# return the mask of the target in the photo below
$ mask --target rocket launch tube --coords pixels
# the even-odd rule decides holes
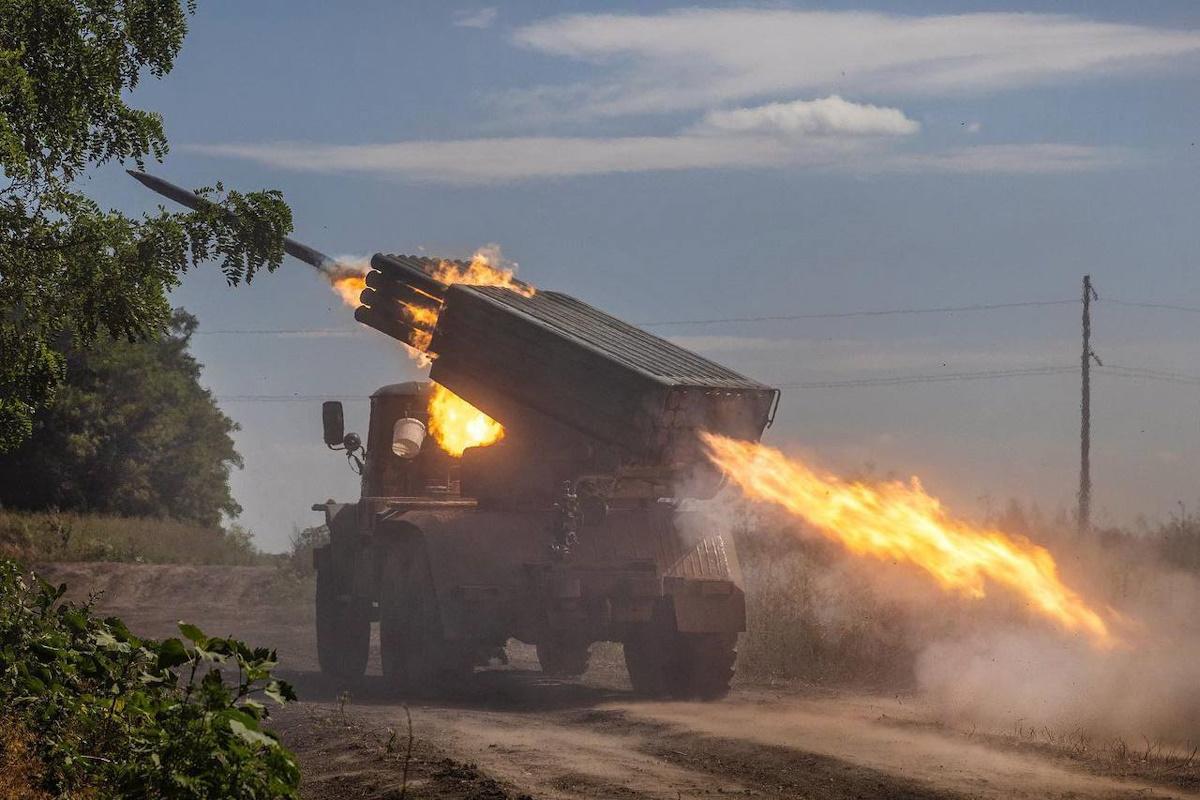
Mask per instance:
[[[433,311],[437,311],[439,306],[438,300],[414,288],[409,284],[399,282],[378,271],[372,270],[366,274],[365,280],[366,286],[374,290],[379,294],[396,300],[403,303],[427,308]]]
[[[414,312],[428,311],[430,320],[435,324],[439,310],[428,306],[415,308],[368,287],[360,293],[359,302],[383,314],[396,317],[407,324],[424,329],[431,329],[433,325],[428,322],[418,322],[418,317],[414,316]]]
[[[216,204],[197,195],[193,192],[165,180],[141,171],[127,170],[128,174],[150,189],[193,210],[199,211]],[[332,270],[336,265],[335,260],[315,249],[288,237],[284,237],[283,246],[286,253],[324,272]]]
[[[420,291],[432,296],[440,301],[446,289],[446,285],[434,278],[415,264],[396,256],[377,253],[371,259],[371,267],[400,283],[407,284]]]
[[[360,306],[355,309],[354,316],[356,321],[373,328],[417,350],[423,350],[413,343],[419,338],[419,332],[411,326],[399,320],[396,316],[368,306]]]

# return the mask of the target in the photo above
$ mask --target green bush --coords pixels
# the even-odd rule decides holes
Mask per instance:
[[[315,550],[328,544],[330,540],[330,533],[327,525],[322,525],[301,530],[294,530],[290,538],[290,550],[286,557],[288,564],[295,573],[300,576],[314,576],[316,572],[313,561]]]
[[[118,618],[98,619],[88,606],[62,602],[65,585],[56,588],[24,572],[14,561],[0,561],[0,707],[5,723],[27,732],[39,767],[36,790],[60,797],[128,797],[188,800],[296,798],[300,775],[294,758],[262,724],[268,714],[264,699],[280,704],[296,698],[289,685],[270,676],[277,661],[273,650],[252,649],[238,640],[207,637],[193,626],[180,623],[181,637],[158,642],[135,637]]]
[[[0,557],[14,558],[29,563],[52,561],[95,561],[240,565],[270,565],[280,559],[261,553],[254,544],[252,534],[235,525],[222,528],[178,520],[64,512],[31,512],[0,510]]]

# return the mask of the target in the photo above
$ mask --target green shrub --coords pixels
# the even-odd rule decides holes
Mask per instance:
[[[0,510],[0,557],[10,557],[29,563],[49,561],[94,561],[244,565],[268,565],[279,559],[262,553],[254,546],[252,534],[236,525],[221,528],[177,520],[59,512],[29,512]]]
[[[286,557],[287,563],[298,576],[314,576],[316,571],[313,562],[314,550],[330,543],[330,533],[327,525],[322,525],[301,530],[294,530],[290,538],[290,550]]]
[[[268,711],[261,699],[281,703],[296,698],[290,686],[270,676],[276,662],[274,651],[250,648],[238,640],[207,637],[196,627],[180,623],[181,638],[152,641],[134,636],[119,619],[94,617],[89,606],[62,602],[65,585],[56,588],[26,573],[13,561],[0,561],[0,704],[6,723],[28,733],[31,763],[39,764],[36,790],[55,796],[164,798],[169,800],[297,798],[299,775],[295,759],[262,724]]]

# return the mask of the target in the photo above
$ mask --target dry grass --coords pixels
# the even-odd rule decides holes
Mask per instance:
[[[1096,774],[1151,781],[1175,787],[1192,789],[1200,785],[1200,746],[1189,744],[1175,744],[1147,738],[1132,742],[1120,737],[1096,737],[1081,728],[1059,731],[1043,726],[1029,726],[1018,720],[1011,733],[979,735],[972,731],[966,733],[966,737],[985,741],[992,746],[1023,751],[1034,751],[1042,755],[1065,759],[1077,764]]]
[[[43,767],[32,751],[31,738],[26,730],[8,717],[0,717],[0,800],[48,800],[51,796],[37,787],[43,773]]]
[[[46,561],[109,561],[126,562],[249,565],[274,564],[275,558],[258,552],[249,533],[237,527],[226,529],[205,527],[190,523],[166,519],[131,518],[71,513],[0,511],[0,557],[10,557],[30,563]]]
[[[747,632],[739,647],[738,674],[753,681],[792,680],[843,685],[905,687],[912,685],[915,653],[904,608],[880,596],[862,577],[846,567],[846,557],[833,544],[800,537],[784,529],[758,530],[738,535],[738,549],[746,579],[747,599]]]

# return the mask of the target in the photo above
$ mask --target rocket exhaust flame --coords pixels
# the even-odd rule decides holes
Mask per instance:
[[[341,298],[344,303],[352,307],[356,307],[361,293],[366,286],[365,279],[362,274],[349,274],[342,277],[331,275],[330,282],[333,289]]]
[[[452,456],[460,457],[467,448],[490,445],[503,438],[505,433],[502,425],[441,385],[434,382],[428,406],[428,430],[441,447]]]
[[[938,500],[925,492],[915,477],[910,485],[895,481],[870,485],[819,472],[800,461],[764,445],[707,433],[700,433],[708,458],[751,498],[778,504],[854,554],[907,563],[928,573],[942,589],[971,598],[983,598],[988,583],[999,585],[1025,599],[1029,608],[1068,632],[1085,634],[1096,648],[1106,649],[1120,644],[1105,619],[1060,579],[1055,560],[1048,550],[1026,539],[950,517]]]

